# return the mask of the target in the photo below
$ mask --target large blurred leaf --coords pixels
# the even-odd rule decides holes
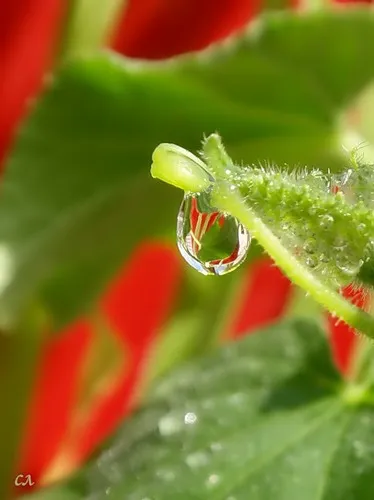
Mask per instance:
[[[26,499],[28,498],[34,500],[82,500],[82,496],[74,491],[70,489],[64,488],[59,489],[47,490],[42,490],[32,495],[21,496],[22,499]]]
[[[243,284],[249,280],[249,268],[253,269],[256,261],[263,252],[262,248],[253,241],[250,247],[245,264],[235,271],[224,276],[203,276],[190,267],[186,269],[181,287],[182,291],[179,297],[179,303],[166,327],[158,339],[146,368],[147,376],[150,381],[186,360],[207,353],[219,344],[232,333],[232,327],[241,305],[240,297],[243,293]]]
[[[371,500],[374,495],[373,473],[374,427],[373,393],[345,389],[330,361],[330,355],[324,334],[315,324],[305,321],[296,321],[272,327],[226,347],[212,356],[170,375],[155,388],[153,399],[124,425],[110,445],[81,476],[79,485],[82,498],[94,500],[102,498],[136,500],[148,498],[154,500],[210,499],[261,500],[316,500]]]
[[[126,63],[108,54],[71,62],[61,70],[23,128],[8,165],[2,185],[0,204],[1,321],[12,320],[26,300],[38,294],[57,324],[61,324],[92,302],[108,279],[138,240],[172,226],[176,210],[178,194],[150,180],[147,173],[152,149],[161,141],[174,142],[195,150],[203,133],[219,130],[236,160],[256,161],[266,159],[301,163],[336,159],[335,126],[341,109],[374,77],[374,66],[367,64],[374,41],[374,18],[369,9],[355,12],[334,12],[307,15],[279,14],[266,17],[243,38],[214,52],[209,51],[196,61],[189,58],[167,64],[150,64]]]

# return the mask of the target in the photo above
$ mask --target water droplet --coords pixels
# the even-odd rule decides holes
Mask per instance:
[[[329,261],[329,259],[327,255],[323,254],[321,254],[319,258],[320,262],[324,263],[328,263]]]
[[[100,457],[97,462],[97,466],[101,474],[107,479],[109,483],[113,484],[119,482],[123,475],[118,463],[115,463],[112,459],[112,450],[109,450]]]
[[[170,482],[174,480],[176,476],[175,477],[175,473],[171,470],[165,469],[161,469],[156,471],[156,476],[161,479],[167,482]]]
[[[308,209],[308,214],[311,216],[315,216],[317,212],[317,211],[316,207],[313,206]]]
[[[210,448],[212,452],[218,452],[222,450],[223,448],[222,444],[219,442],[214,442],[210,444]]]
[[[315,268],[318,264],[318,258],[314,255],[310,255],[306,260],[306,265],[311,268]]]
[[[164,416],[159,420],[158,424],[158,428],[161,435],[166,436],[174,434],[179,431],[180,431],[183,425],[183,422],[181,418],[174,415],[169,414]]]
[[[345,249],[347,244],[346,245],[346,240],[340,237],[336,237],[334,241],[334,246],[335,250],[343,250]]]
[[[241,406],[246,400],[246,395],[245,393],[235,392],[237,393],[230,394],[227,399],[228,404],[235,406]]]
[[[308,238],[305,242],[303,246],[304,251],[311,254],[315,252],[316,250],[316,239],[314,238]]]
[[[215,474],[211,474],[208,478],[206,482],[206,485],[210,487],[213,487],[217,485],[220,481],[220,479],[219,475]]]
[[[3,292],[9,284],[13,277],[14,273],[14,267],[13,256],[9,248],[4,244],[0,244],[0,292]]]
[[[365,455],[367,451],[365,443],[358,441],[354,441],[353,446],[355,454],[357,457],[358,458],[363,458]]]
[[[186,458],[186,462],[189,467],[192,468],[196,469],[200,467],[205,466],[209,463],[209,459],[206,453],[200,451],[193,453],[189,454]]]
[[[188,425],[195,424],[197,421],[197,416],[196,414],[192,412],[188,412],[187,414],[186,412],[184,419],[184,423]]]
[[[327,230],[331,228],[334,222],[334,218],[330,215],[322,215],[320,219],[320,227],[323,229]]]
[[[251,240],[251,236],[244,226],[234,217],[215,211],[203,210],[200,206],[206,204],[206,195],[202,194],[198,197],[194,196],[185,196],[181,205],[177,221],[177,243],[181,254],[192,267],[204,275],[223,275],[236,269],[245,259]]]
[[[369,250],[372,251],[374,250],[374,238],[370,238],[368,242],[368,246],[367,244]]]
[[[351,276],[355,276],[359,271],[364,261],[360,260],[358,261],[360,262],[354,262],[356,263],[351,262],[347,259],[341,261],[337,260],[336,264],[339,270],[344,274],[351,277]]]
[[[343,186],[347,184],[353,172],[353,169],[348,169],[346,172],[345,171],[341,177],[341,183]]]

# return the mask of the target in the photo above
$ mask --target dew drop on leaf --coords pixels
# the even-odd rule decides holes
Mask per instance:
[[[346,240],[342,239],[344,238],[336,237],[334,241],[334,249],[337,251],[343,250],[347,247]]]
[[[220,482],[220,476],[216,474],[211,474],[207,479],[206,484],[209,488],[214,487]]]
[[[330,259],[329,259],[327,255],[323,254],[321,254],[319,258],[320,262],[323,263],[328,263]]]
[[[303,246],[304,251],[311,254],[315,252],[316,251],[317,243],[315,238],[308,238],[305,242]]]
[[[245,260],[251,241],[251,236],[245,227],[234,217],[211,209],[205,195],[201,194],[200,196],[185,195],[178,214],[177,223],[177,244],[183,258],[196,270],[205,275],[223,275],[234,270]]]
[[[201,451],[198,451],[187,455],[186,460],[187,465],[191,468],[193,469],[197,469],[204,466],[208,465],[209,461],[209,458],[207,454]]]
[[[197,421],[197,416],[196,414],[192,412],[188,412],[187,414],[186,412],[184,419],[184,423],[187,425],[195,424]]]
[[[159,431],[162,436],[166,436],[174,434],[180,431],[183,425],[183,421],[177,416],[176,416],[172,414],[167,414],[160,419],[158,423],[158,427]]]
[[[174,480],[176,476],[174,472],[172,470],[168,469],[160,469],[156,471],[156,476],[162,480],[168,482],[170,482]]]
[[[317,267],[318,263],[318,258],[314,255],[310,255],[306,260],[306,265],[311,268],[313,268]]]
[[[210,448],[212,452],[217,452],[222,451],[223,447],[221,443],[219,442],[214,442],[210,444]]]
[[[344,274],[348,276],[355,276],[359,271],[363,263],[361,259],[358,263],[356,262],[351,262],[347,259],[343,259],[341,260],[337,260],[336,264],[339,270]]]
[[[323,229],[327,230],[331,228],[334,222],[334,218],[330,215],[323,215],[320,220],[320,227]]]

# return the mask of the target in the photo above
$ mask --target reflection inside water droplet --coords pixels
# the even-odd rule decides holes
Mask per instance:
[[[204,275],[223,275],[235,269],[245,260],[251,241],[251,236],[244,226],[234,217],[210,209],[206,193],[198,196],[185,196],[181,205],[177,221],[177,243],[181,254],[192,267]]]

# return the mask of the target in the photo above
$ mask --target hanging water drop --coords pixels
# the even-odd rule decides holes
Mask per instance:
[[[245,260],[251,241],[251,236],[244,226],[234,217],[216,211],[212,211],[206,193],[199,196],[191,196],[185,195],[181,205],[177,220],[177,243],[181,254],[192,267],[204,275],[223,275],[235,269]]]

